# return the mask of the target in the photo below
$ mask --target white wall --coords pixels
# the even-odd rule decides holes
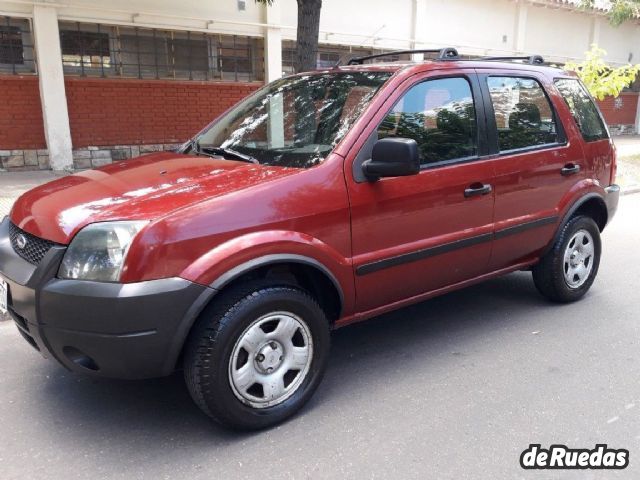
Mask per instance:
[[[527,29],[525,43],[527,50],[539,52],[543,56],[551,57],[555,60],[561,60],[567,58],[582,58],[584,51],[589,50],[592,16],[560,9],[553,9],[537,6],[528,8]],[[609,28],[607,24],[603,22],[602,30]]]
[[[320,41],[326,43],[353,45],[378,48],[382,47],[387,48],[405,49],[410,47],[412,16],[412,0],[357,0],[324,0],[321,14]],[[282,0],[286,6],[283,10],[283,24],[296,25],[297,13],[295,0]],[[288,38],[295,39],[295,31],[288,30]]]
[[[426,38],[430,45],[444,45],[459,46],[461,50],[471,54],[500,53],[509,53],[513,48],[516,4],[510,1],[502,0],[426,0],[426,15],[429,23],[427,31],[422,33]],[[503,36],[507,37],[505,42]]]
[[[607,58],[613,61],[624,63],[629,62],[629,54],[632,53],[632,63],[640,63],[640,26],[629,24],[624,24],[616,29],[612,28],[602,28],[600,31],[600,37],[599,46],[607,51]]]
[[[417,15],[415,38],[415,47],[456,46],[465,54],[507,54],[516,52],[518,10],[523,7],[526,11],[525,31],[520,31],[522,53],[539,53],[557,61],[581,58],[591,44],[593,19],[600,17],[599,42],[608,52],[612,61],[625,63],[632,52],[635,62],[640,62],[640,28],[637,24],[627,24],[615,29],[600,15],[540,5],[544,0],[419,0],[323,0],[320,43],[393,49],[411,47],[415,10]],[[252,0],[245,0],[246,11],[238,11],[236,0],[50,0],[48,4],[59,5],[58,15],[60,19],[180,29],[258,36],[265,36],[267,19],[265,7]],[[275,0],[280,6],[281,13],[278,25],[283,39],[294,39],[297,16],[296,0]],[[30,0],[0,0],[0,14],[18,11],[29,15],[33,8]]]

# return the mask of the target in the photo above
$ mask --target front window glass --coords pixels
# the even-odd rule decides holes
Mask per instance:
[[[236,158],[243,156],[260,164],[306,168],[321,163],[347,132],[353,123],[364,110],[380,87],[392,74],[387,72],[354,72],[350,73],[326,73],[285,78],[268,85],[238,105],[197,137],[194,146],[198,153],[205,154],[211,153]]]
[[[378,138],[395,137],[414,139],[418,143],[421,164],[426,165],[443,161],[471,157],[477,155],[477,135],[476,116],[471,88],[467,79],[455,77],[425,81],[414,86],[404,95],[378,127]]]
[[[518,77],[489,77],[487,80],[490,94],[493,105],[498,133],[499,148],[501,152],[511,150],[556,143],[558,140],[558,136],[552,108],[541,86],[536,80]]]
[[[583,136],[586,141],[593,141],[608,138],[608,133],[597,108],[585,89],[577,79],[557,79],[555,82],[557,87],[568,106]]]

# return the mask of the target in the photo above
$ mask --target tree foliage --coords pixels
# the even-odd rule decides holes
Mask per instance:
[[[636,19],[640,17],[640,0],[609,0],[606,5],[608,9],[607,13],[610,23],[615,26],[619,26],[626,21]],[[581,0],[581,5],[586,8],[593,8],[603,4],[602,0]]]
[[[612,67],[606,64],[604,58],[606,51],[593,44],[590,51],[586,52],[586,59],[579,63],[571,62],[566,64],[565,68],[576,72],[587,88],[592,95],[600,100],[608,96],[612,96],[617,97],[621,92],[625,88],[632,84],[640,71],[640,64],[632,65],[630,64],[619,67]]]

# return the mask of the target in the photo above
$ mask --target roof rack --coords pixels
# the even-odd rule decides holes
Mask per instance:
[[[455,60],[465,60],[460,57],[456,48],[449,47],[438,49],[410,50],[402,50],[352,58],[348,61],[348,65],[360,65],[369,60],[379,58],[406,54],[427,53],[436,53],[437,55],[435,59],[440,61]],[[538,55],[530,56],[504,56],[472,58],[468,60],[493,61],[524,61],[528,64],[533,65],[543,65],[545,62],[542,56]]]
[[[365,56],[351,58],[348,63],[348,65],[361,65],[366,61],[372,59],[405,54],[426,53],[438,53],[437,60],[449,60],[458,59],[458,52],[455,48],[447,47],[448,48],[436,49],[412,50],[403,50]]]
[[[529,64],[534,65],[540,65],[544,64],[544,60],[542,56],[538,55],[534,55],[530,56],[512,56],[490,57],[482,57],[478,60],[491,61],[505,61],[522,60]]]

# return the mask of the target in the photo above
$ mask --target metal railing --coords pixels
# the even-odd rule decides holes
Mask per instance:
[[[263,81],[264,65],[262,39],[238,36],[130,27],[111,26],[98,24],[75,23],[61,22],[60,29],[63,68],[66,74],[86,76],[164,79],[254,81]]]

